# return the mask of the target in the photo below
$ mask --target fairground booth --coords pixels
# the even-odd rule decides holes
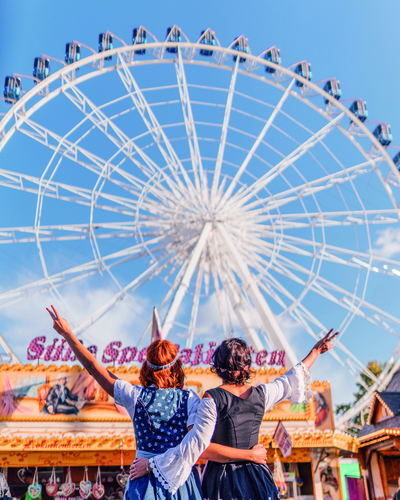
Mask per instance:
[[[371,499],[381,500],[393,498],[400,485],[400,370],[393,377],[385,391],[374,393],[369,413],[366,421],[358,436],[359,462],[362,466],[367,482],[367,493]]]
[[[32,359],[32,364],[0,364],[1,417],[0,426],[0,463],[11,487],[13,496],[21,497],[26,489],[20,480],[22,469],[28,467],[41,487],[30,491],[31,495],[46,500],[53,496],[57,498],[93,498],[117,499],[122,497],[128,468],[135,457],[136,446],[132,423],[125,410],[103,391],[89,374],[69,358],[64,354],[61,365],[53,362],[57,352],[57,342],[46,347],[44,337],[39,337],[32,342],[28,351],[32,358],[40,353],[40,359]],[[357,441],[351,437],[335,431],[329,382],[313,381],[313,401],[309,404],[292,405],[288,402],[281,403],[265,414],[259,439],[268,449],[268,463],[282,483],[282,498],[301,500],[347,500],[347,489],[343,488],[340,476],[340,456],[357,452]],[[206,366],[215,347],[212,342],[208,350],[199,345],[192,351],[183,349],[181,358],[185,364],[186,386],[202,396],[206,390],[220,384],[220,379]],[[110,344],[103,354],[102,361],[110,364],[109,369],[119,377],[138,385],[139,367],[132,362],[144,359],[145,349],[139,352],[134,348],[129,348],[121,354],[116,347]],[[286,371],[283,352],[265,353],[254,353],[255,364],[252,385],[269,382]],[[291,453],[285,459],[273,437],[279,421],[283,425],[291,439]],[[41,363],[42,359],[47,360],[52,356],[49,363]],[[88,484],[86,491],[79,486]]]

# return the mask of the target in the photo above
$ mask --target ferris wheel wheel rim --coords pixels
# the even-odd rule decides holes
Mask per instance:
[[[270,67],[283,73],[291,79],[299,80],[339,109],[365,133],[375,147],[379,151],[390,167],[400,183],[400,173],[395,166],[385,149],[363,122],[338,100],[314,83],[283,66],[271,62],[259,56],[255,56],[250,53],[246,53],[246,58],[261,65]],[[39,83],[31,89],[16,103],[12,107],[6,114],[0,122],[0,136],[3,131],[3,137],[0,143],[0,152],[1,150],[1,144],[5,139],[4,128],[16,113],[20,109],[33,97],[52,83],[60,79],[65,75],[75,70],[94,62],[108,57],[138,50],[138,45],[126,45],[103,52],[99,52],[78,61],[70,65],[66,65],[62,68]],[[161,48],[178,47],[184,49],[200,50],[205,48],[203,44],[188,42],[155,42],[145,44],[146,50]],[[213,50],[222,54],[227,54],[231,56],[237,56],[239,51],[217,45],[213,46]],[[169,61],[174,62],[174,59],[155,58],[152,63],[157,63],[163,61]],[[330,116],[320,108],[321,113],[327,120],[333,120]],[[216,63],[207,63],[211,67],[222,68],[222,64]],[[109,71],[114,71],[118,69],[118,64],[106,68]],[[98,76],[104,72],[104,67],[93,74],[93,77]],[[276,86],[275,82],[272,82],[264,77],[264,81]],[[295,93],[303,102],[309,100]],[[240,73],[250,75],[251,71],[240,71]],[[194,61],[194,55],[190,60],[183,62],[185,63]],[[128,66],[133,66],[133,63],[129,63]]]

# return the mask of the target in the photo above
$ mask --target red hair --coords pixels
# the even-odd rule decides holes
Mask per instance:
[[[173,388],[177,387],[182,388],[184,387],[184,374],[181,360],[179,358],[172,367],[162,370],[157,371],[150,367],[146,361],[143,364],[141,368],[139,378],[140,382],[143,387],[148,387],[155,383],[158,389],[163,388]],[[178,354],[178,350],[174,343],[167,340],[156,340],[148,347],[146,356],[150,363],[157,366],[161,366],[169,364],[175,359]]]

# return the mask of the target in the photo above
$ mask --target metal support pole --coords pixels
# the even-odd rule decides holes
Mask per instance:
[[[173,326],[174,320],[184,296],[190,284],[191,279],[195,270],[207,240],[209,234],[212,228],[212,224],[208,221],[204,226],[201,234],[191,256],[187,269],[177,290],[162,327],[163,339],[167,338],[169,332]]]
[[[294,352],[283,333],[274,315],[260,290],[251,273],[223,224],[217,224],[217,228],[222,238],[226,245],[231,257],[236,271],[242,281],[244,287],[251,298],[269,337],[277,348],[285,351],[286,355],[287,365],[291,367],[297,363],[297,358]]]

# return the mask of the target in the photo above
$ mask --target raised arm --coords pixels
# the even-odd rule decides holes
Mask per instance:
[[[53,320],[53,327],[66,341],[69,345],[79,361],[88,372],[110,396],[114,397],[114,383],[118,378],[97,361],[97,359],[82,344],[74,335],[67,320],[61,317],[54,306],[51,306],[51,309],[46,308]]]
[[[260,384],[265,393],[265,411],[267,411],[277,404],[284,400],[288,400],[293,404],[299,404],[304,402],[308,403],[312,400],[311,381],[309,370],[319,355],[324,353],[334,347],[333,340],[340,332],[332,333],[335,329],[331,329],[322,339],[317,342],[308,355],[304,358],[302,362],[295,366],[286,373],[268,384]]]
[[[338,331],[332,335],[333,327],[322,339],[317,342],[309,353],[302,361],[302,362],[306,367],[309,370],[317,358],[322,354],[333,348],[334,344],[333,340],[339,333]]]

